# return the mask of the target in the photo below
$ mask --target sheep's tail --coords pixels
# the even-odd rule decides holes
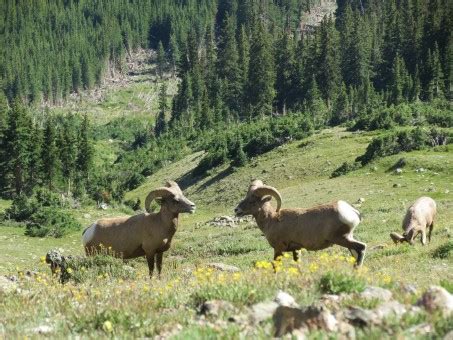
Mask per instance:
[[[360,223],[361,219],[361,215],[359,211],[354,208],[349,204],[346,202],[341,200],[337,202],[338,216],[341,222],[351,227],[352,228],[354,228]]]

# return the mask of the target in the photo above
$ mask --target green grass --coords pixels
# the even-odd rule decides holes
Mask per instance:
[[[322,131],[303,141],[292,142],[254,159],[246,167],[230,172],[226,166],[213,170],[204,178],[192,178],[190,172],[202,157],[202,153],[196,153],[165,167],[149,177],[143,185],[125,196],[131,199],[143,199],[151,189],[162,185],[166,179],[178,180],[187,197],[197,203],[197,214],[182,216],[171,249],[164,255],[164,269],[161,281],[148,281],[146,264],[143,258],[133,262],[137,272],[136,279],[119,282],[120,278],[108,277],[80,284],[70,283],[63,288],[46,274],[50,270],[39,260],[49,249],[60,247],[67,253],[81,255],[80,231],[60,239],[36,239],[23,236],[23,228],[0,226],[0,274],[17,274],[17,270],[38,270],[43,278],[41,283],[34,279],[22,282],[20,288],[32,294],[13,294],[0,301],[0,309],[8,311],[0,319],[8,338],[33,334],[31,329],[52,318],[56,336],[65,337],[78,335],[90,337],[100,336],[139,337],[170,333],[178,324],[184,329],[176,337],[183,338],[237,338],[242,337],[265,338],[273,332],[269,322],[246,331],[224,319],[203,324],[197,321],[197,304],[207,299],[216,298],[229,300],[241,313],[249,304],[272,298],[278,289],[288,290],[302,306],[318,300],[320,278],[333,267],[346,275],[355,275],[350,264],[341,262],[350,255],[346,250],[336,246],[324,252],[303,252],[301,264],[294,265],[288,259],[281,272],[274,274],[271,269],[256,269],[255,262],[272,260],[273,251],[255,224],[242,224],[237,227],[216,227],[206,223],[218,215],[232,215],[234,207],[244,196],[251,179],[258,178],[279,189],[283,198],[283,207],[307,207],[340,199],[355,204],[359,198],[366,198],[359,208],[364,219],[355,232],[355,237],[368,244],[362,275],[367,283],[388,287],[396,293],[400,283],[415,284],[420,292],[429,285],[440,284],[451,288],[453,260],[451,256],[432,256],[441,250],[444,255],[453,226],[453,148],[419,151],[387,157],[340,177],[330,179],[330,174],[345,161],[351,162],[362,153],[373,136],[380,133],[349,133],[340,128]],[[401,221],[408,206],[418,197],[427,194],[438,202],[438,215],[431,243],[423,247],[418,240],[414,246],[393,244],[389,236],[391,231],[401,231]],[[394,337],[419,321],[410,319],[389,324],[388,331],[381,328],[358,331],[358,337]],[[84,207],[75,214],[84,227],[101,216],[123,215],[120,208],[102,211],[92,207]],[[214,271],[209,274],[206,263],[221,262],[240,267],[240,277]],[[424,315],[422,319],[435,325],[438,337],[450,329],[448,320]],[[402,156],[408,162],[400,176],[388,170]],[[103,326],[106,320],[114,324],[111,332]],[[424,172],[415,172],[420,166],[428,170]],[[9,203],[1,201],[0,207],[6,207]]]

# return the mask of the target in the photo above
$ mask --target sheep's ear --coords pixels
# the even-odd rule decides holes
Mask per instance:
[[[272,200],[272,196],[264,196],[261,200],[263,203],[268,202]]]

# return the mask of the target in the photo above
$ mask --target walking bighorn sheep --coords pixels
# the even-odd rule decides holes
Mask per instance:
[[[283,252],[289,251],[293,252],[293,257],[296,262],[298,258],[297,250],[304,248],[308,250],[320,250],[335,244],[348,248],[356,259],[356,265],[360,266],[363,262],[366,247],[364,243],[354,240],[353,235],[354,228],[360,223],[360,213],[344,201],[339,201],[306,209],[281,209],[281,196],[275,188],[264,184],[259,180],[254,180],[250,186],[245,198],[239,203],[235,210],[236,216],[253,215],[259,227],[274,250],[274,260],[281,256]],[[277,209],[273,208],[269,202],[274,197],[277,201]]]
[[[87,255],[91,255],[102,247],[110,248],[115,255],[124,259],[136,258],[145,255],[148,263],[150,277],[152,276],[155,260],[158,272],[160,276],[162,265],[163,253],[170,248],[172,238],[176,231],[178,224],[178,217],[179,213],[193,213],[195,210],[195,204],[186,198],[176,182],[168,181],[165,186],[151,191],[146,198],[145,203],[145,208],[148,213],[131,216],[103,219],[99,220],[89,227],[83,233],[83,243]],[[150,205],[153,200],[160,198],[161,207],[159,212],[155,213],[150,212]]]
[[[392,239],[396,244],[400,242],[407,242],[413,245],[415,237],[419,234],[421,234],[421,242],[424,246],[426,243],[427,230],[429,227],[428,237],[429,243],[431,240],[431,236],[434,225],[434,221],[437,211],[436,203],[431,197],[419,197],[408,209],[402,223],[403,235],[393,232],[390,235]]]

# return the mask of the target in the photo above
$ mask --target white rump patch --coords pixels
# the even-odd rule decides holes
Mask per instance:
[[[355,228],[360,222],[360,217],[359,212],[346,202],[341,200],[337,202],[339,217],[340,221],[353,228]]]
[[[96,224],[94,224],[87,228],[83,235],[82,240],[84,246],[85,246],[93,239],[96,226]]]

